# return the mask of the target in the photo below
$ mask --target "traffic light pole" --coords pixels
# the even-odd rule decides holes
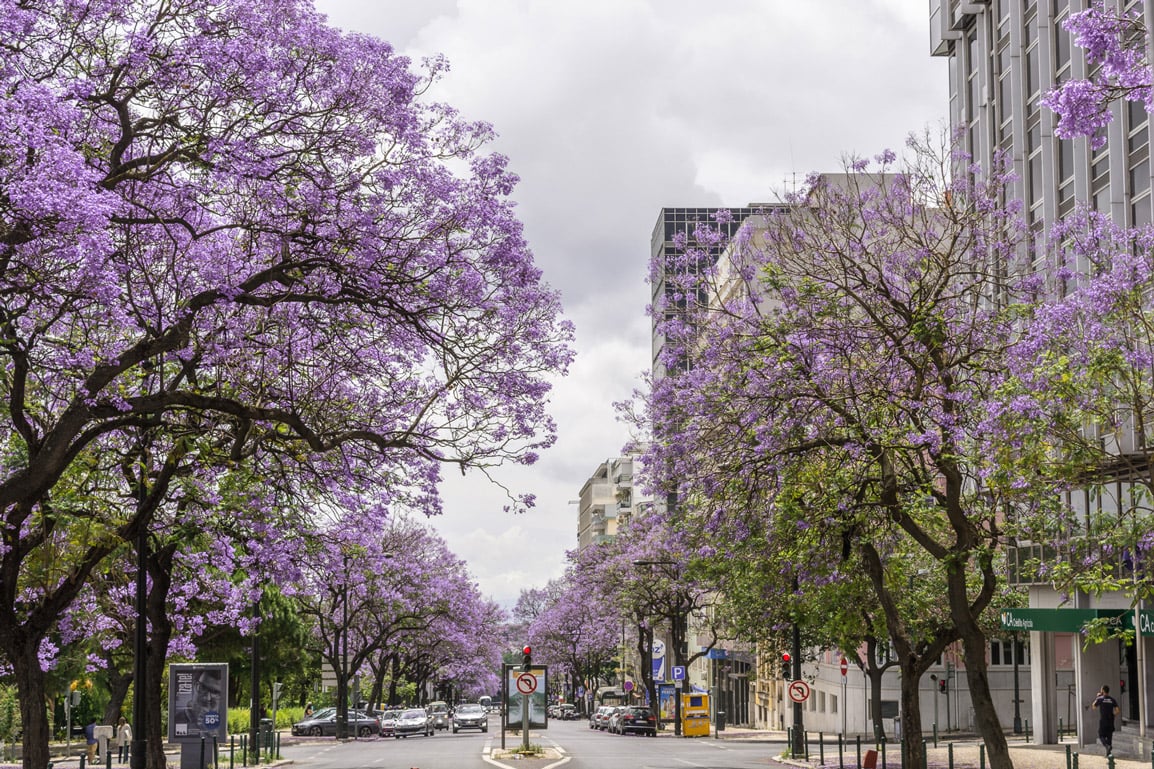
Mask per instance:
[[[791,753],[794,759],[804,755],[804,730],[803,717],[804,711],[802,702],[793,702],[793,723]],[[794,621],[792,631],[792,639],[791,650],[793,670],[793,680],[801,680],[801,652],[800,629],[798,623]]]

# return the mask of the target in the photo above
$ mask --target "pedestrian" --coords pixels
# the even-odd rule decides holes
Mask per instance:
[[[131,747],[132,735],[132,730],[125,717],[120,717],[117,727],[118,763],[125,763],[129,760]]]
[[[1099,691],[1095,699],[1090,707],[1099,710],[1099,721],[1098,734],[1099,740],[1105,748],[1107,757],[1112,756],[1112,736],[1115,730],[1115,717],[1120,711],[1119,703],[1109,693],[1109,685],[1103,685]]]
[[[314,710],[313,708],[313,704],[310,702],[306,704],[304,713],[305,717],[309,717],[313,715]]]
[[[96,722],[95,719],[85,726],[84,730],[87,747],[87,759],[90,764],[95,763],[97,756],[97,751],[98,743],[95,734]]]

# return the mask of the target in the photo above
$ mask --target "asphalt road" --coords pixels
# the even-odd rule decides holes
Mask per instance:
[[[313,769],[512,769],[690,769],[759,769],[782,765],[770,759],[782,752],[782,743],[740,743],[709,738],[679,739],[665,733],[655,738],[634,735],[621,736],[588,729],[586,721],[551,721],[547,730],[530,732],[530,743],[555,750],[550,758],[523,760],[500,757],[501,741],[497,717],[491,717],[489,733],[441,731],[432,737],[385,738],[340,742],[330,738],[306,738],[294,744],[282,746],[282,756],[298,766]],[[506,734],[506,749],[513,749],[521,744],[520,732]]]

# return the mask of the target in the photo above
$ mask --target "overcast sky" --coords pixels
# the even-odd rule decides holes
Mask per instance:
[[[946,117],[948,87],[945,60],[930,57],[926,0],[539,0],[315,0],[332,25],[380,37],[417,62],[427,54],[445,54],[452,69],[431,96],[458,108],[466,118],[491,122],[500,136],[491,148],[506,155],[522,181],[514,195],[531,247],[548,283],[562,292],[567,317],[577,326],[577,359],[569,377],[556,385],[552,408],[559,427],[559,440],[534,468],[499,474],[514,493],[536,494],[537,509],[521,516],[503,512],[504,495],[482,478],[449,478],[444,488],[446,514],[433,523],[468,566],[484,593],[510,608],[523,588],[541,586],[564,571],[564,552],[576,546],[577,498],[582,485],[602,461],[619,455],[629,433],[616,419],[612,403],[629,398],[650,361],[647,270],[651,234],[661,207],[742,205],[770,200],[812,171],[838,171],[843,157],[900,148],[909,133],[940,126]]]

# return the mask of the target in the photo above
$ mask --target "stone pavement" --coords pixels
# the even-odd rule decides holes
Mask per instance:
[[[1112,763],[1104,754],[1103,747],[1096,745],[1080,746],[1069,740],[1063,743],[1046,745],[1027,743],[1019,736],[1007,735],[1015,769],[1154,769],[1153,762],[1115,753]],[[950,744],[953,743],[953,766],[959,769],[978,769],[982,766],[981,743],[971,734],[949,740],[939,737],[938,748],[934,748],[931,740],[927,746],[927,765],[929,769],[948,769],[950,765]],[[826,739],[824,749],[824,765],[820,760],[818,743],[811,733],[809,760],[778,759],[783,763],[810,768],[822,766],[838,769],[842,764],[849,769],[858,769],[856,743],[847,743],[840,764],[836,737]],[[781,743],[783,750],[788,737],[786,732],[761,730],[727,726],[722,733],[711,733],[709,739],[728,741]],[[892,740],[887,746],[884,766],[896,769],[900,768],[900,747]],[[862,739],[862,753],[875,746]],[[883,760],[881,754],[877,758],[877,769],[883,769]],[[1067,747],[1070,753],[1068,766]]]

